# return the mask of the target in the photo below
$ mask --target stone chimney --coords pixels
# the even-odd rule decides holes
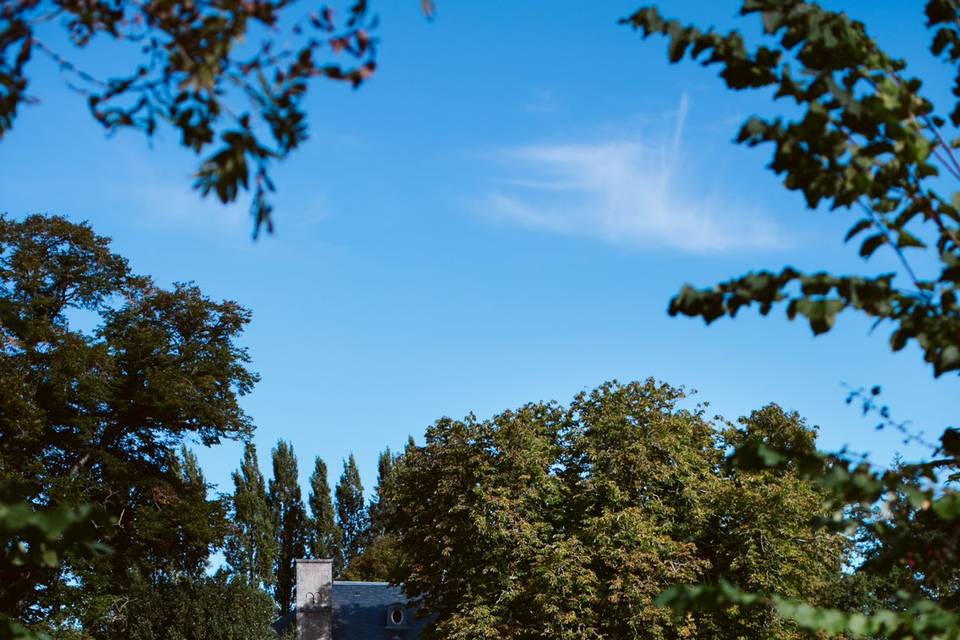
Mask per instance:
[[[296,640],[332,640],[332,619],[331,615],[332,599],[332,559],[297,559],[296,564]]]

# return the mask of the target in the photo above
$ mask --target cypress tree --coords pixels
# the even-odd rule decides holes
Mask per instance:
[[[365,545],[365,539],[368,529],[368,516],[363,493],[363,488],[355,459],[352,452],[345,462],[343,471],[335,491],[337,524],[342,534],[341,547],[340,551],[344,567],[348,566],[350,561],[361,553]]]
[[[231,520],[225,546],[226,561],[234,573],[242,577],[250,586],[257,587],[272,584],[273,565],[276,549],[274,522],[267,500],[264,478],[259,470],[255,445],[246,443],[241,468],[233,473],[234,493],[229,499]]]
[[[317,457],[310,479],[310,492],[308,498],[311,515],[308,542],[310,556],[314,558],[334,558],[334,573],[339,576],[342,569],[342,556],[340,552],[341,534],[335,522],[335,515],[332,496],[328,478],[327,466],[321,458]]]
[[[297,462],[292,445],[280,440],[272,451],[273,476],[269,484],[268,502],[272,512],[276,535],[277,552],[274,562],[275,581],[273,587],[273,594],[282,616],[288,613],[292,604],[295,585],[295,575],[294,560],[305,556],[305,541],[307,520],[298,479]]]

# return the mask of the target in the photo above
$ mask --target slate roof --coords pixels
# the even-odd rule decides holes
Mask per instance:
[[[290,629],[294,629],[296,622],[296,612],[292,610],[286,614],[276,619],[271,625],[272,628],[277,637],[280,638]]]
[[[416,608],[408,605],[400,587],[383,582],[334,581],[332,587],[332,632],[333,640],[416,640],[427,621],[415,619]],[[402,612],[402,620],[398,623],[391,619],[391,615],[396,608]]]

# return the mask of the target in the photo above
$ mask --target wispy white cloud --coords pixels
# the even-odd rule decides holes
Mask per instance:
[[[692,175],[684,154],[684,130],[688,107],[687,97],[683,96],[667,135],[582,143],[535,144],[500,150],[494,156],[510,174],[482,197],[479,208],[485,213],[530,227],[566,234],[587,236],[633,246],[676,249],[691,252],[723,251],[750,248],[767,249],[785,246],[782,236],[771,219],[734,195],[703,187],[706,179]]]
[[[550,113],[556,111],[557,107],[557,101],[552,90],[544,90],[536,92],[533,100],[524,106],[524,111],[528,113]]]

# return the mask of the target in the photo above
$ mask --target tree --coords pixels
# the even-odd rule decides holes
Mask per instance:
[[[276,524],[267,499],[265,481],[259,469],[255,445],[251,442],[246,442],[241,468],[233,473],[234,493],[231,500],[231,528],[226,540],[225,555],[227,563],[234,573],[246,581],[249,586],[259,588],[273,583],[275,558],[277,554]]]
[[[388,581],[398,575],[400,563],[400,551],[395,537],[389,529],[389,513],[395,506],[392,500],[394,471],[398,458],[387,447],[378,457],[378,477],[373,496],[368,507],[369,526],[365,536],[365,545],[361,554],[352,560],[344,576],[347,580]]]
[[[316,457],[313,471],[310,478],[310,492],[308,498],[311,516],[309,523],[311,531],[308,537],[309,555],[314,558],[332,558],[335,563],[334,571],[338,576],[341,572],[341,533],[334,520],[335,516],[332,496],[327,477],[327,467],[321,458]]]
[[[168,566],[163,577],[173,579],[184,577],[197,578],[205,573],[209,556],[213,551],[222,546],[227,528],[225,503],[218,499],[208,499],[208,492],[211,487],[206,481],[195,454],[184,445],[171,462],[171,467],[179,483],[177,499],[165,501],[161,512],[146,511],[142,520],[141,532],[149,527],[174,529],[163,534],[175,536],[181,543],[175,550],[165,549],[154,549],[146,544],[140,552],[158,566]],[[161,534],[158,530],[155,535],[150,535],[145,538],[150,541]],[[166,554],[164,558],[159,557],[160,553]]]
[[[708,323],[755,304],[765,316],[775,307],[784,307],[788,318],[805,317],[816,335],[830,331],[839,313],[860,313],[880,325],[893,325],[889,346],[895,351],[915,342],[936,377],[960,369],[960,308],[956,302],[960,273],[960,200],[941,191],[960,180],[960,166],[946,128],[960,126],[960,102],[940,111],[922,93],[922,80],[909,75],[907,62],[882,52],[861,21],[801,0],[747,0],[740,13],[761,18],[763,44],[752,46],[737,30],[724,34],[664,18],[655,7],[644,7],[623,21],[644,34],[668,36],[671,63],[687,57],[720,67],[720,77],[729,89],[762,89],[791,102],[788,115],[754,116],[743,124],[736,141],[752,146],[772,144],[771,170],[782,176],[785,188],[802,192],[809,209],[826,208],[856,213],[846,241],[866,233],[858,252],[866,260],[882,249],[893,253],[899,264],[898,272],[848,276],[826,272],[804,273],[790,267],[752,272],[703,290],[687,284],[670,303],[670,313],[701,317]],[[855,577],[867,592],[867,603],[825,610],[768,584],[739,590],[726,581],[668,591],[662,599],[679,615],[707,608],[771,606],[803,628],[819,633],[922,638],[954,638],[960,635],[952,567],[960,560],[960,495],[949,483],[960,471],[960,430],[945,428],[938,443],[929,443],[930,458],[884,471],[843,455],[824,455],[783,443],[772,445],[752,438],[739,443],[729,463],[745,468],[781,469],[792,466],[827,490],[834,515],[826,524],[853,532],[864,559]],[[934,56],[956,69],[960,61],[960,5],[952,0],[926,0],[924,10]],[[876,399],[880,388],[855,393],[867,411],[880,411],[880,426],[904,429]],[[960,71],[952,93],[960,97]]]
[[[221,202],[233,202],[241,192],[251,190],[255,229],[272,229],[271,208],[265,197],[275,188],[267,172],[271,164],[285,158],[308,138],[307,114],[302,107],[312,79],[320,77],[346,82],[356,87],[372,75],[376,67],[376,42],[370,32],[376,20],[366,0],[353,0],[339,19],[328,6],[299,14],[291,0],[263,0],[252,4],[231,0],[201,0],[185,4],[116,2],[112,0],[68,0],[49,5],[31,0],[13,0],[0,5],[0,138],[13,127],[19,108],[33,100],[29,90],[29,63],[35,54],[58,65],[70,86],[85,98],[92,117],[109,132],[131,127],[151,138],[165,125],[179,134],[182,146],[204,156],[195,174],[194,188],[205,196],[213,192]],[[130,61],[127,71],[111,78],[76,66],[69,55],[106,40],[115,51],[112,59]],[[45,25],[63,25],[67,33],[55,36]],[[422,1],[425,13],[432,16],[432,2]]]
[[[829,493],[802,475],[796,467],[750,469],[725,465],[720,472],[722,480],[710,499],[712,516],[708,541],[700,547],[709,554],[710,568],[705,577],[706,582],[715,584],[724,579],[751,591],[777,592],[796,599],[816,594],[815,604],[832,604],[849,588],[844,583],[841,564],[854,561],[851,542],[834,532],[811,527],[811,517],[826,515],[823,504]],[[815,433],[798,414],[786,412],[776,405],[768,405],[722,430],[720,444],[724,450],[734,449],[746,442],[758,442],[772,448],[788,447],[811,455],[816,453]],[[789,637],[791,626],[768,606],[745,616],[736,611],[718,611],[715,637]]]
[[[0,637],[24,640],[39,640],[49,638],[46,634],[29,629],[19,622],[22,604],[34,591],[39,576],[57,571],[65,553],[71,553],[76,557],[109,552],[109,548],[97,543],[97,527],[112,524],[88,504],[76,509],[65,505],[37,509],[21,501],[20,496],[8,491],[0,505],[0,537],[4,542],[0,559]]]
[[[351,561],[360,554],[365,546],[365,538],[369,524],[362,484],[354,456],[350,454],[348,459],[344,461],[343,471],[335,490],[336,506],[336,523],[342,534],[340,553],[342,560],[342,567],[348,567]]]
[[[102,637],[128,640],[159,640],[169,638],[196,638],[206,640],[274,640],[276,635],[271,626],[275,618],[274,604],[268,595],[258,588],[250,586],[241,576],[230,576],[224,571],[219,571],[215,575],[189,579],[181,578],[153,586],[144,585],[133,593],[122,618],[111,619],[108,628],[101,631]]]
[[[432,634],[445,638],[534,638],[803,637],[795,628],[763,610],[745,622],[728,610],[703,612],[676,620],[654,600],[673,583],[708,580],[717,572],[735,572],[753,582],[775,581],[786,589],[822,604],[839,581],[846,545],[841,534],[827,532],[808,537],[807,521],[821,510],[822,490],[793,469],[775,472],[727,469],[721,464],[727,443],[755,432],[773,441],[785,438],[813,443],[814,433],[796,416],[771,405],[745,419],[740,429],[729,425],[721,438],[700,408],[684,409],[685,392],[650,380],[622,385],[613,382],[577,396],[570,405],[532,404],[480,421],[471,415],[462,421],[443,418],[427,429],[423,447],[409,447],[394,469],[393,502],[386,520],[402,554],[397,578],[433,617]]]
[[[180,284],[167,291],[131,271],[125,259],[111,251],[109,239],[95,234],[89,225],[72,223],[61,217],[30,216],[23,220],[0,219],[0,482],[22,485],[21,499],[32,511],[91,504],[117,523],[97,530],[100,542],[114,549],[113,555],[92,557],[67,551],[56,569],[30,576],[32,588],[14,604],[15,613],[23,622],[79,628],[121,606],[128,588],[136,580],[156,581],[195,568],[200,548],[210,546],[207,523],[184,523],[185,514],[210,515],[199,487],[183,474],[176,450],[187,438],[205,446],[249,435],[253,426],[238,404],[238,396],[249,392],[258,377],[247,369],[248,355],[235,341],[250,314],[234,302],[213,302],[192,285]],[[81,309],[97,320],[93,330],[83,331],[70,322]],[[202,531],[202,540],[183,538]]]
[[[368,508],[370,537],[374,538],[384,535],[386,531],[386,516],[391,507],[389,502],[390,486],[395,458],[388,447],[378,456],[378,476],[373,495]]]
[[[776,88],[775,99],[790,99],[801,106],[803,115],[794,119],[752,117],[742,126],[737,141],[752,146],[769,143],[775,147],[770,169],[784,177],[784,187],[802,192],[811,210],[823,204],[832,209],[856,210],[858,217],[845,239],[869,232],[858,252],[866,260],[884,246],[895,253],[903,268],[902,274],[887,273],[870,276],[835,276],[825,272],[806,274],[788,267],[777,273],[760,270],[703,291],[687,286],[671,301],[670,313],[702,317],[707,323],[756,303],[765,315],[776,305],[785,305],[788,318],[804,315],[816,335],[831,330],[838,313],[851,310],[896,327],[890,339],[894,351],[915,340],[936,375],[960,369],[960,310],[955,301],[960,275],[960,205],[937,191],[942,170],[952,180],[960,180],[960,165],[941,131],[947,120],[935,114],[933,104],[920,94],[921,80],[905,76],[906,62],[885,55],[868,35],[864,25],[838,13],[798,0],[750,0],[743,5],[742,14],[760,14],[770,45],[748,50],[739,32],[723,35],[663,19],[654,8],[643,8],[626,21],[647,35],[655,33],[670,35],[670,60],[679,61],[687,51],[706,65],[722,65],[721,76],[730,89]],[[960,28],[956,27],[957,6],[948,0],[927,1],[928,26],[936,32],[932,52],[950,63],[960,62]],[[907,255],[920,250],[939,264],[926,279],[912,267]],[[960,105],[949,116],[953,126],[960,125]]]
[[[273,469],[273,477],[270,481],[267,500],[273,515],[273,522],[275,529],[277,553],[274,562],[274,575],[273,592],[282,617],[289,612],[294,598],[295,584],[295,560],[305,556],[307,527],[306,511],[302,500],[297,467],[297,461],[292,445],[280,440],[272,451]]]
[[[402,582],[400,564],[401,566],[401,552],[395,536],[389,533],[369,540],[361,553],[352,560],[342,575],[342,580],[367,581]]]

